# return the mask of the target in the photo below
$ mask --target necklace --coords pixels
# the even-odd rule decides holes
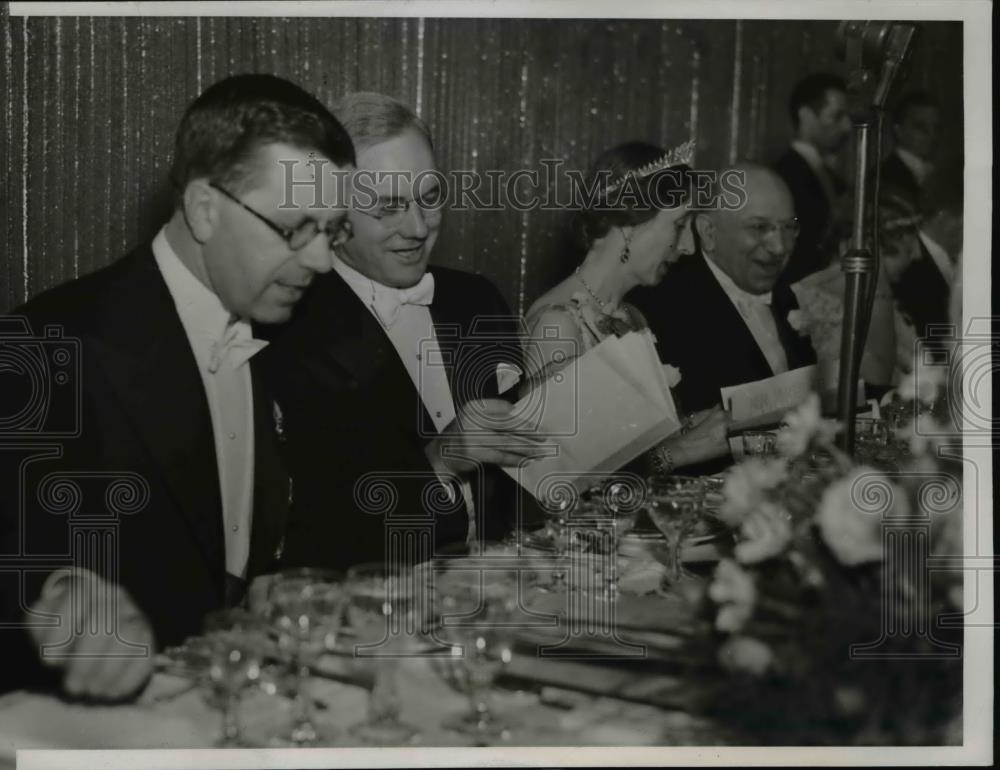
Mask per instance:
[[[580,266],[576,266],[575,275],[589,295],[596,301],[602,312],[609,315],[608,303],[603,300],[596,294],[583,277],[580,271]]]

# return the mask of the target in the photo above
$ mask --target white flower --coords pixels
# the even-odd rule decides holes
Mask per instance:
[[[788,314],[787,319],[790,326],[801,335],[806,335],[809,331],[809,324],[805,315],[800,309],[790,310]]]
[[[910,506],[901,491],[891,484],[885,476],[871,468],[860,465],[846,477],[830,485],[824,492],[815,518],[823,540],[840,562],[848,567],[883,560],[882,517],[889,512],[905,516]]]
[[[788,413],[784,419],[784,424],[777,434],[776,445],[780,454],[789,458],[795,458],[803,455],[812,443],[827,444],[831,443],[838,430],[838,426],[836,422],[822,418],[819,397],[816,393],[810,393],[806,400],[796,409]]]
[[[727,640],[719,649],[718,657],[721,665],[726,669],[732,672],[746,672],[756,676],[760,676],[766,673],[771,667],[774,661],[774,656],[770,647],[763,642],[755,638],[747,636],[737,636]]]
[[[722,632],[738,633],[752,616],[757,593],[753,576],[741,568],[736,562],[729,559],[723,559],[719,564],[708,590],[709,597],[720,606],[716,621],[716,627]]]
[[[783,459],[769,458],[749,457],[732,467],[726,475],[722,493],[724,500],[719,513],[721,518],[732,527],[739,525],[748,514],[758,509],[765,501],[768,492],[776,487],[787,478],[788,473],[786,464]]]
[[[940,365],[922,365],[918,356],[913,371],[902,378],[897,388],[897,392],[903,400],[916,401],[928,406],[933,404],[942,392],[947,376],[947,367]]]
[[[668,364],[664,364],[663,369],[666,379],[668,387],[673,388],[677,386],[682,381],[682,375],[680,369]]]
[[[759,509],[749,514],[744,520],[741,527],[741,534],[745,539],[734,547],[734,555],[741,564],[754,564],[775,557],[784,551],[792,539],[791,517],[784,509],[770,502],[764,502]]]

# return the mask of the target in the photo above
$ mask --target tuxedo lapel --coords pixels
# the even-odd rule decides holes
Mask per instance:
[[[383,408],[385,417],[399,423],[409,432],[416,432],[421,425],[432,425],[416,389],[394,346],[381,325],[346,283],[336,273],[332,272],[320,278],[321,282],[305,301],[309,303],[304,309],[308,317],[306,325],[313,340],[305,339],[300,344],[316,346],[322,352],[319,356],[307,349],[304,357],[314,368],[313,374],[319,381],[330,380],[338,386],[342,386],[345,372],[350,379],[349,387],[363,389]]]
[[[435,296],[430,308],[436,338],[441,351],[449,387],[457,409],[463,400],[460,393],[456,391],[455,371],[462,349],[463,328],[461,315],[457,311],[448,292],[448,285],[435,274]]]
[[[780,285],[774,288],[771,310],[774,317],[779,338],[785,351],[789,369],[794,369],[817,362],[809,338],[796,332],[788,321],[788,315],[790,311],[798,307],[792,291],[789,287]]]
[[[712,320],[720,350],[746,351],[745,359],[749,364],[748,371],[739,374],[747,377],[741,382],[747,382],[767,376],[771,371],[770,366],[743,318],[705,262],[705,258],[697,255],[695,267],[701,290],[693,295],[706,298],[705,317]],[[706,350],[705,355],[711,354]]]
[[[221,502],[211,420],[204,388],[193,353],[171,297],[149,248],[132,256],[114,306],[108,308],[100,323],[99,335],[91,342],[110,384],[137,431],[165,485],[194,534],[201,551],[221,581],[224,568],[224,537],[222,529]]]
[[[280,455],[279,443],[280,437],[276,434],[275,405],[264,384],[260,364],[250,359],[253,389],[254,433],[254,498],[250,550],[247,568],[248,579],[271,570],[280,555],[291,499],[291,483]]]

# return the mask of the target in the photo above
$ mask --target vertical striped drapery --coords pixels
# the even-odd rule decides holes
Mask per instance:
[[[267,71],[295,80],[328,103],[349,90],[380,90],[412,104],[430,123],[443,169],[544,169],[543,160],[562,160],[564,168],[583,169],[605,148],[627,139],[643,139],[671,146],[694,136],[698,141],[697,164],[710,167],[738,156],[770,160],[788,143],[789,129],[785,105],[792,83],[808,71],[843,69],[835,57],[834,21],[308,18],[2,17],[3,109],[0,113],[2,221],[0,225],[0,312],[50,286],[100,267],[152,235],[170,211],[166,180],[175,126],[185,106],[207,85],[234,72]],[[522,309],[567,271],[567,211],[449,211],[435,258],[441,263],[485,274],[496,283],[514,308]],[[961,26],[954,22],[925,23],[908,84],[928,87],[943,101],[946,120],[944,142],[961,147]]]

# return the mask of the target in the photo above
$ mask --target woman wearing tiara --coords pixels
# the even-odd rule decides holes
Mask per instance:
[[[584,256],[572,274],[538,299],[525,316],[530,339],[525,352],[526,375],[524,391],[612,334],[620,335],[647,327],[641,312],[623,299],[634,287],[660,284],[680,255],[694,253],[694,237],[689,226],[693,214],[690,204],[692,182],[688,165],[694,143],[684,144],[669,153],[654,145],[631,141],[603,152],[587,175],[588,191],[598,191],[582,212],[577,233]],[[719,407],[688,416],[681,432],[665,440],[644,458],[653,471],[665,472],[728,455],[725,414]]]

